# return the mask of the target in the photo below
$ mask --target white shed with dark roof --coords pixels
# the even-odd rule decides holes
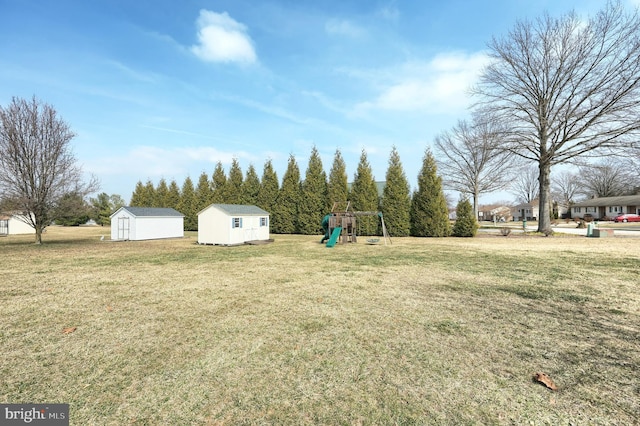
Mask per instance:
[[[184,215],[172,208],[130,207],[126,206],[119,209],[111,215],[111,240],[150,240],[155,239],[178,238],[184,237]]]
[[[269,241],[269,213],[259,207],[252,205],[222,204],[212,204],[198,213],[198,244],[225,245],[235,245],[254,242]]]

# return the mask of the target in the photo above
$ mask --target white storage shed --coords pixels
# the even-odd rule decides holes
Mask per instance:
[[[26,216],[16,213],[0,213],[0,236],[14,235],[23,234],[35,234],[35,228],[34,228],[26,222],[27,218]]]
[[[250,205],[222,204],[212,204],[198,213],[198,244],[227,245],[237,245],[249,242],[268,241],[270,236],[269,219],[269,213],[256,206]]]
[[[126,206],[119,209],[111,215],[111,240],[143,240],[173,238],[180,238],[184,237],[184,215],[172,208],[128,207]]]

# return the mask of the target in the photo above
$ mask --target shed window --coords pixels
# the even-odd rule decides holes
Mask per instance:
[[[267,226],[267,218],[265,217],[261,217],[260,220],[260,226],[263,227]]]
[[[620,206],[610,206],[609,208],[609,212],[617,213],[622,211],[622,207]]]
[[[580,213],[581,211],[581,207],[574,207],[574,213]]]
[[[242,218],[232,218],[232,228],[242,228]]]

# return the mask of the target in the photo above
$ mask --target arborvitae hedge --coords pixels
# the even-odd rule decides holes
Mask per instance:
[[[282,187],[280,189],[277,201],[274,207],[271,223],[272,225],[271,229],[273,233],[288,234],[298,233],[297,219],[298,217],[298,207],[300,200],[300,172],[294,156],[290,155],[287,169],[283,177]]]
[[[141,181],[138,181],[132,194],[129,205],[135,207],[145,207],[145,188]]]
[[[221,204],[226,203],[227,195],[227,178],[222,164],[219,160],[214,169],[212,176],[212,181],[210,186],[211,194],[211,203]]]
[[[239,164],[238,160],[234,158],[231,165],[229,172],[229,177],[227,181],[226,187],[226,191],[224,202],[228,204],[241,204],[243,198],[242,193],[243,177],[243,173]]]
[[[418,189],[414,193],[412,198],[411,215],[411,235],[421,237],[444,237],[450,235],[450,225],[448,217],[448,210],[446,200],[442,188],[442,179],[437,174],[437,169],[435,160],[430,150],[427,149],[423,160],[423,164],[418,179]]]
[[[307,235],[311,235],[322,234],[322,217],[327,214],[326,208],[327,204],[327,187],[326,174],[323,169],[321,158],[315,146],[314,146],[311,153],[304,180],[301,185],[301,197],[298,209],[298,232]]]
[[[327,188],[327,199],[328,203],[327,208],[328,212],[333,207],[333,203],[347,203],[349,194],[348,183],[348,178],[346,170],[346,165],[339,149],[337,149],[335,153],[333,163],[330,171]]]
[[[168,192],[166,198],[165,207],[173,208],[177,210],[181,198],[180,189],[177,184],[175,180],[171,180],[168,188]]]
[[[167,207],[168,192],[169,192],[167,184],[164,178],[161,178],[156,188],[154,198],[153,207]]]
[[[184,215],[184,229],[188,231],[193,231],[197,230],[197,214],[200,210],[197,209],[194,186],[190,177],[187,177],[184,182],[181,191],[181,198],[177,210]]]
[[[411,227],[410,216],[411,205],[410,188],[397,151],[393,146],[390,156],[386,177],[386,183],[384,188],[381,206],[385,223],[388,233],[392,236],[403,237],[409,235]]]
[[[250,205],[257,205],[257,201],[260,190],[260,180],[254,167],[251,163],[247,170],[241,189],[241,204]]]
[[[195,190],[195,201],[196,211],[201,211],[212,203],[212,192],[211,187],[208,176],[206,172],[202,172],[199,178],[198,183]]]
[[[352,205],[354,211],[378,211],[379,198],[377,188],[365,150],[363,149],[351,189],[350,198]],[[357,218],[357,235],[376,235],[378,232],[378,225],[380,220],[378,216],[361,216]]]
[[[277,175],[273,168],[272,161],[268,159],[265,163],[261,180],[260,187],[256,202],[258,207],[259,207],[273,215],[279,192],[279,183]]]

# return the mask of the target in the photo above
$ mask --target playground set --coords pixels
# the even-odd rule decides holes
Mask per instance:
[[[350,243],[357,243],[357,229],[356,218],[360,216],[378,216],[380,219],[384,243],[386,246],[387,240],[391,242],[390,238],[386,229],[382,212],[372,211],[352,211],[350,202],[342,203],[334,202],[331,213],[325,215],[322,222],[322,226],[325,234],[320,243],[327,241],[326,247],[334,247],[339,241],[341,244]],[[375,244],[379,243],[379,238],[366,238],[367,244]]]

